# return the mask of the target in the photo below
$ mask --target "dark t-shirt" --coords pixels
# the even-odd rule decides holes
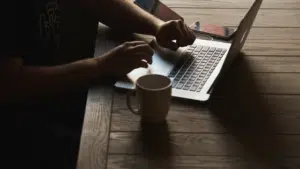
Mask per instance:
[[[47,65],[51,63],[51,57],[57,54],[59,47],[60,33],[59,35],[59,31],[61,19],[60,14],[61,14],[59,6],[58,0],[10,0],[1,5],[1,18],[2,22],[1,26],[2,42],[0,54],[0,58],[11,57],[23,57],[25,64],[34,65]]]

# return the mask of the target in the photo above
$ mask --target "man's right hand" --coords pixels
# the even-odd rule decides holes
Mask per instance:
[[[101,57],[97,57],[98,64],[102,74],[106,76],[123,76],[127,74],[133,70],[140,67],[144,67],[146,68],[148,67],[148,63],[152,65],[152,56],[154,52],[152,48],[149,45],[142,41],[134,41],[132,42],[127,42],[117,47],[106,53]]]

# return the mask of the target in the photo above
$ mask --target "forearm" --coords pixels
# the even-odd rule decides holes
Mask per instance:
[[[94,15],[98,18],[100,22],[102,22],[112,28],[123,31],[125,30],[131,32],[144,34],[155,35],[159,26],[164,22],[162,21],[140,8],[128,0],[82,0],[81,3],[83,3],[87,10],[92,11]]]
[[[22,102],[27,100],[46,97],[59,96],[65,94],[65,93],[83,89],[88,88],[91,83],[99,77],[98,70],[98,64],[91,59],[87,59],[60,66],[46,67],[40,67],[22,66],[14,71],[10,71],[10,77],[5,79],[4,77],[5,82],[1,84],[1,92],[3,97],[1,102],[20,101]]]

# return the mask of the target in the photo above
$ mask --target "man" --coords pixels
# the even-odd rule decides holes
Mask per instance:
[[[194,42],[195,37],[191,30],[181,21],[174,21],[164,22],[156,18],[139,8],[133,3],[123,0],[32,0],[10,0],[2,3],[1,18],[1,36],[2,42],[0,54],[0,78],[1,108],[7,112],[12,112],[16,106],[21,107],[14,115],[5,113],[10,118],[17,119],[17,130],[19,135],[23,129],[24,135],[20,136],[19,141],[20,148],[15,153],[26,155],[19,158],[24,158],[26,162],[32,165],[31,160],[37,163],[44,162],[40,168],[51,168],[50,163],[55,168],[63,167],[64,160],[59,164],[60,156],[68,157],[69,154],[63,155],[64,146],[59,147],[63,141],[66,145],[70,144],[63,138],[52,140],[51,135],[48,131],[42,127],[49,114],[54,113],[56,109],[49,111],[46,109],[55,105],[49,103],[47,98],[51,98],[60,97],[78,91],[85,90],[96,81],[100,81],[105,76],[121,76],[125,75],[132,70],[139,67],[147,67],[147,62],[151,65],[153,52],[149,45],[140,41],[127,42],[102,55],[104,56],[94,57],[86,56],[87,59],[83,59],[65,64],[59,64],[54,61],[59,50],[60,34],[60,24],[64,21],[61,15],[60,3],[68,4],[75,6],[86,13],[91,14],[99,21],[114,29],[118,29],[119,24],[128,32],[133,32],[145,34],[154,35],[161,46],[175,50],[179,47],[189,45]],[[34,116],[30,116],[31,111],[25,104],[33,104],[39,111]],[[55,115],[55,120],[59,119],[65,113],[60,111],[60,113]],[[32,138],[29,139],[30,130],[34,130]],[[68,114],[71,122],[72,117],[78,114]],[[46,101],[46,104],[40,104],[41,100]],[[70,162],[66,161],[74,166],[74,161]],[[60,148],[63,151],[53,151]],[[31,147],[23,151],[26,146]],[[35,120],[29,119],[35,116]],[[33,157],[28,159],[24,156]],[[43,142],[48,139],[47,143]],[[176,40],[175,44],[172,40]],[[84,113],[82,109],[81,114]]]

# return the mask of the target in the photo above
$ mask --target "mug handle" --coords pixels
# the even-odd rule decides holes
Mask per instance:
[[[134,93],[133,89],[132,91],[131,89],[127,94],[127,105],[129,109],[130,109],[133,114],[140,115],[140,110],[139,109],[135,110],[132,108],[131,101],[131,97]]]

